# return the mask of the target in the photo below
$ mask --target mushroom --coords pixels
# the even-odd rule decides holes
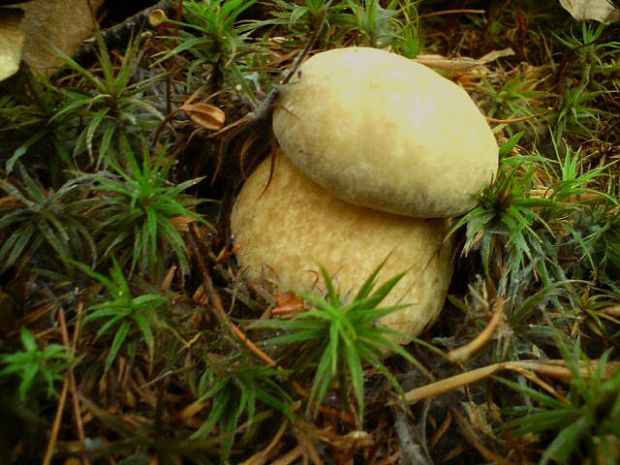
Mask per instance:
[[[462,214],[476,206],[475,195],[492,182],[498,168],[498,147],[492,132],[476,105],[462,88],[428,68],[399,55],[372,48],[352,47],[327,51],[314,55],[302,65],[295,79],[282,90],[281,100],[274,110],[273,128],[280,145],[286,154],[304,174],[339,198],[351,203],[402,215],[425,218],[450,217]]]
[[[266,159],[247,180],[236,201],[231,218],[231,228],[238,246],[237,259],[251,281],[275,282],[281,289],[308,290],[318,281],[319,264],[332,275],[342,292],[356,292],[371,272],[388,256],[379,276],[379,280],[384,280],[402,271],[409,270],[384,301],[385,306],[401,303],[410,305],[382,318],[381,323],[405,335],[398,343],[407,343],[437,316],[442,307],[452,273],[451,243],[443,240],[449,227],[449,219],[425,219],[399,216],[350,204],[337,198],[313,182],[296,168],[288,158],[278,153],[275,160],[275,167],[270,181],[270,162]]]

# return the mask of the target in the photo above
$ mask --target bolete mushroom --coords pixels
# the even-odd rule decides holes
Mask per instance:
[[[372,48],[352,47],[327,51],[314,55],[302,65],[296,77],[282,91],[282,98],[274,110],[273,128],[280,145],[286,154],[304,174],[339,198],[355,204],[394,213],[421,218],[448,217],[462,214],[476,206],[475,195],[494,180],[498,164],[498,149],[496,141],[485,119],[473,101],[462,88],[428,68],[399,55]]]
[[[282,154],[278,153],[270,182],[270,162],[266,159],[247,180],[238,197],[231,216],[232,231],[239,248],[237,259],[251,281],[271,280],[284,289],[307,290],[317,282],[320,264],[331,274],[342,292],[356,292],[371,272],[389,255],[378,279],[382,281],[404,270],[409,270],[382,304],[389,305],[399,303],[412,304],[383,318],[380,323],[407,335],[397,342],[407,343],[437,316],[443,305],[453,268],[450,242],[444,240],[450,222],[445,219],[422,219],[395,215],[350,204],[340,200],[307,178]]]

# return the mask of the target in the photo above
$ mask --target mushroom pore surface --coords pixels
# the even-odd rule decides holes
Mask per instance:
[[[390,214],[349,204],[338,199],[308,179],[285,157],[278,153],[272,179],[268,186],[270,161],[266,159],[248,179],[238,197],[231,216],[232,231],[239,249],[237,259],[249,279],[255,281],[270,281],[283,290],[309,290],[315,285],[322,288],[323,283],[319,278],[319,265],[324,266],[342,293],[353,296],[373,270],[389,255],[378,279],[379,284],[399,272],[409,270],[381,305],[412,304],[383,318],[381,323],[404,334],[397,342],[407,343],[437,316],[443,305],[453,268],[451,261],[451,244],[442,242],[450,224],[446,219],[420,219]]]
[[[457,216],[475,207],[477,194],[494,180],[498,164],[498,148],[495,138],[484,117],[470,97],[462,88],[428,68],[399,55],[376,49],[351,47],[319,53],[306,61],[295,78],[282,91],[282,99],[274,110],[273,129],[282,149],[298,168],[314,181],[338,197],[352,203],[393,213],[425,218]]]

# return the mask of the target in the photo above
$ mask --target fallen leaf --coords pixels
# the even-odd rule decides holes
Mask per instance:
[[[614,305],[616,306],[611,306],[601,309],[601,312],[616,317],[620,317],[620,305]]]
[[[571,14],[576,20],[595,20],[602,23],[608,23],[620,21],[620,9],[615,6],[610,0],[560,0],[561,6]]]
[[[20,63],[24,41],[24,35],[19,26],[25,13],[20,9],[12,8],[2,8],[0,11],[0,82],[17,72]]]
[[[225,122],[225,113],[219,108],[210,104],[200,102],[196,103],[185,103],[180,109],[186,112],[192,121],[203,128],[213,130],[218,130],[222,128]]]
[[[301,312],[305,310],[305,303],[302,298],[291,292],[276,291],[274,295],[276,302],[276,306],[272,311],[272,315],[276,315],[282,318],[293,317]]]
[[[171,223],[177,231],[185,233],[189,231],[189,225],[195,222],[195,219],[187,216],[176,216],[169,219]]]
[[[94,12],[103,0],[34,0],[20,6],[26,12],[20,27],[25,36],[23,59],[33,69],[46,74],[50,74],[56,71],[63,63],[56,50],[70,56],[78,50],[83,40],[91,35],[95,26]]]
[[[500,50],[495,50],[488,53],[479,58],[478,61],[480,65],[483,65],[504,57],[510,56],[514,56],[515,54],[514,50],[510,47]]]
[[[448,71],[464,71],[475,67],[482,66],[499,58],[515,55],[515,53],[512,48],[507,48],[505,49],[493,51],[478,59],[466,57],[453,58],[453,59],[441,55],[431,54],[419,55],[414,61],[425,65],[432,68],[445,70]]]

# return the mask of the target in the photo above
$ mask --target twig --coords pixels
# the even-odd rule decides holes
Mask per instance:
[[[152,12],[156,10],[162,10],[168,14],[174,12],[176,8],[176,0],[161,0],[155,5],[145,9],[127,18],[120,23],[100,32],[105,43],[110,46],[122,43],[131,35],[148,23],[148,19]],[[87,61],[96,54],[97,48],[96,40],[90,38],[85,41],[79,50],[75,53],[74,58],[79,64]]]
[[[578,194],[572,194],[562,199],[567,203],[580,202],[605,203],[611,200],[607,195],[600,192],[592,191]],[[552,198],[556,191],[551,187],[547,188],[530,189],[530,198],[541,198],[543,199]]]
[[[487,10],[481,9],[449,9],[451,10],[446,10],[428,13],[420,15],[419,16],[420,19],[439,16],[457,14],[485,14]]]
[[[494,313],[489,323],[482,332],[471,341],[465,345],[451,351],[447,355],[449,360],[457,362],[463,362],[467,360],[475,353],[479,350],[489,341],[495,330],[502,321],[504,313],[505,305],[506,301],[499,298],[494,301]]]
[[[71,366],[67,372],[71,393],[72,407],[74,414],[75,425],[79,439],[82,445],[85,444],[86,437],[84,431],[82,419],[76,380],[73,366]],[[83,302],[79,302],[77,308],[77,316],[72,341],[70,345],[67,327],[64,311],[60,308],[59,316],[59,320],[63,342],[73,357],[75,353],[80,328],[81,314],[84,308]],[[85,456],[83,460],[84,465],[89,465],[91,461]]]
[[[287,429],[288,421],[284,421],[281,426],[272,439],[266,448],[265,448],[253,455],[242,463],[241,465],[265,465],[275,450],[282,446],[282,437]]]
[[[564,360],[550,360],[546,361],[524,360],[498,363],[476,369],[417,388],[405,393],[404,398],[406,403],[413,404],[427,398],[434,397],[457,389],[469,384],[479,381],[504,370],[522,372],[528,370],[565,380],[571,379],[572,373]],[[584,377],[592,376],[599,362],[595,360],[580,364],[580,374]],[[607,364],[606,378],[615,369],[620,368],[620,362],[611,362]]]
[[[68,378],[65,378],[59,400],[55,417],[43,462],[41,463],[44,465],[50,465],[56,448],[56,445],[65,405],[69,387],[69,382]]]
[[[392,454],[387,456],[381,460],[377,462],[375,462],[375,465],[391,465],[400,461],[400,450],[398,450]]]
[[[552,111],[547,111],[540,113],[516,118],[508,119],[501,119],[490,117],[485,117],[488,122],[499,124],[507,124],[527,121],[533,119],[549,114]]]
[[[302,447],[299,445],[294,448],[282,456],[272,463],[272,465],[289,465],[294,462],[300,457],[302,456]]]
[[[465,438],[482,456],[488,463],[496,463],[499,465],[516,465],[515,463],[503,457],[502,456],[486,447],[479,438],[474,429],[467,419],[453,408],[452,411],[455,416]]]

